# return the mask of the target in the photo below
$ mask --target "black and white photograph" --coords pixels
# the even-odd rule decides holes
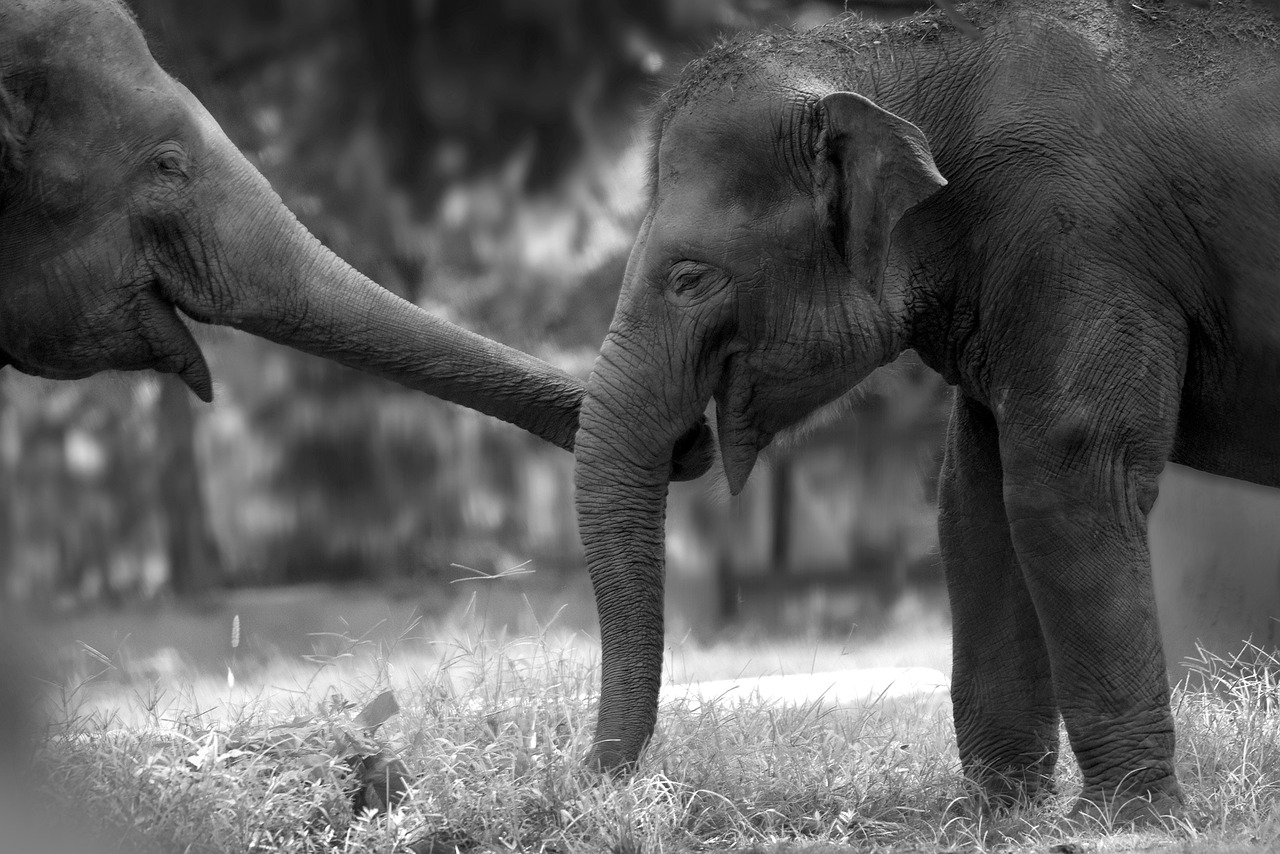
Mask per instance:
[[[0,0],[0,854],[498,854],[691,854],[1226,853],[1280,850],[1280,1],[1263,0]]]

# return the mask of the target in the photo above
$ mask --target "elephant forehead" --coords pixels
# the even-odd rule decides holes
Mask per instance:
[[[101,71],[119,67],[123,64],[140,64],[150,60],[150,54],[143,37],[127,8],[116,0],[9,0],[0,5],[0,22],[20,55],[14,59],[51,66],[66,65],[90,67]]]
[[[135,128],[143,113],[138,107],[145,99],[143,95],[165,85],[167,77],[153,61],[139,37],[137,43],[93,34],[55,47],[50,55],[36,62],[47,83],[41,93],[42,101],[38,118],[65,131],[58,137],[61,143],[91,145],[95,142],[120,137],[123,130]],[[76,43],[83,43],[83,50],[77,50]]]
[[[40,114],[50,129],[40,143],[41,153],[55,157],[59,152],[74,159],[82,170],[89,169],[99,157],[135,153],[164,139],[181,138],[188,146],[221,138],[220,128],[200,103],[154,61],[134,21],[113,2],[87,4],[69,3],[61,16],[48,15],[54,22],[62,21],[65,32],[49,32],[52,25],[33,30],[35,39],[50,38],[43,55],[29,60],[41,66],[48,81]]]
[[[770,101],[739,103],[740,98],[731,103],[699,105],[700,109],[687,109],[672,117],[663,133],[658,155],[658,187],[660,192],[683,192],[699,196],[703,204],[722,210],[742,208],[757,214],[774,207],[783,196],[794,193],[799,183],[788,166],[786,154],[794,149],[794,141],[788,137],[787,125],[780,106]]]
[[[691,258],[709,263],[722,264],[728,260],[729,250],[738,242],[734,236],[745,234],[748,221],[733,210],[725,210],[702,204],[688,203],[678,197],[657,208],[653,223],[650,242],[657,253],[653,259],[676,258]]]
[[[713,264],[738,275],[755,275],[766,269],[780,270],[779,265],[810,257],[814,215],[812,203],[795,192],[774,199],[765,211],[716,196],[714,192],[699,189],[665,195],[654,209],[648,243],[649,262],[658,263],[685,258]]]

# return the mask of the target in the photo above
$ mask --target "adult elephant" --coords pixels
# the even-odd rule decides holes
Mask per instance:
[[[388,378],[508,421],[566,449],[572,449],[583,388],[579,380],[543,362],[430,315],[371,282],[320,244],[297,220],[188,90],[157,66],[127,8],[113,0],[6,0],[0,6],[0,363],[47,378],[75,378],[106,369],[151,369],[178,374],[203,401],[212,399],[212,383],[204,358],[177,311],[197,320],[227,325]],[[692,427],[673,474],[681,478],[698,474],[710,464],[710,435],[703,426]]]
[[[1057,758],[1060,715],[1083,774],[1083,809],[1125,818],[1170,812],[1180,802],[1168,684],[1155,611],[1145,522],[1166,460],[1278,487],[1280,479],[1280,83],[1275,24],[1239,2],[1151,13],[1102,0],[1008,1],[960,7],[985,33],[978,41],[956,35],[937,14],[883,30],[850,17],[809,33],[768,33],[723,44],[687,69],[656,115],[652,198],[630,259],[618,308],[587,388],[577,449],[577,509],[601,619],[603,682],[593,762],[610,769],[634,762],[654,727],[662,656],[663,520],[668,456],[683,428],[714,398],[724,470],[735,494],[769,441],[909,348],[957,388],[940,491],[941,544],[954,623],[953,702],[962,767],[999,803],[1034,797],[1048,786]]]

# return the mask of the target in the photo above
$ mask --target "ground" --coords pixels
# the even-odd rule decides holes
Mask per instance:
[[[636,775],[602,781],[582,768],[592,729],[599,649],[585,633],[560,629],[552,612],[530,616],[540,631],[510,634],[465,608],[450,621],[402,627],[395,642],[349,641],[319,658],[246,666],[230,654],[217,673],[128,674],[111,656],[82,650],[84,675],[93,666],[107,674],[66,685],[53,702],[57,722],[39,752],[41,772],[34,787],[75,808],[50,825],[59,833],[83,824],[96,841],[121,840],[132,851],[500,851],[886,850],[907,852],[994,849],[1016,851],[1259,851],[1280,843],[1280,714],[1276,711],[1272,659],[1258,651],[1238,662],[1205,661],[1202,682],[1177,692],[1180,773],[1190,796],[1186,814],[1163,828],[1135,833],[1061,825],[1078,784],[1072,767],[1064,768],[1061,797],[1023,814],[991,818],[976,811],[959,773],[946,696],[882,697],[836,706],[813,696],[785,702],[664,703],[657,735]],[[671,638],[666,678],[679,682],[902,665],[950,669],[946,620],[917,613],[880,638],[827,641],[741,636],[710,642]]]

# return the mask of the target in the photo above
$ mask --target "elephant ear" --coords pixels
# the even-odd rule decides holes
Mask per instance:
[[[863,96],[849,92],[835,92],[819,100],[819,134],[817,140],[817,183],[818,203],[825,208],[832,239],[849,270],[876,292],[887,263],[891,232],[904,214],[948,183],[936,167],[925,135],[913,124],[885,110]]]

